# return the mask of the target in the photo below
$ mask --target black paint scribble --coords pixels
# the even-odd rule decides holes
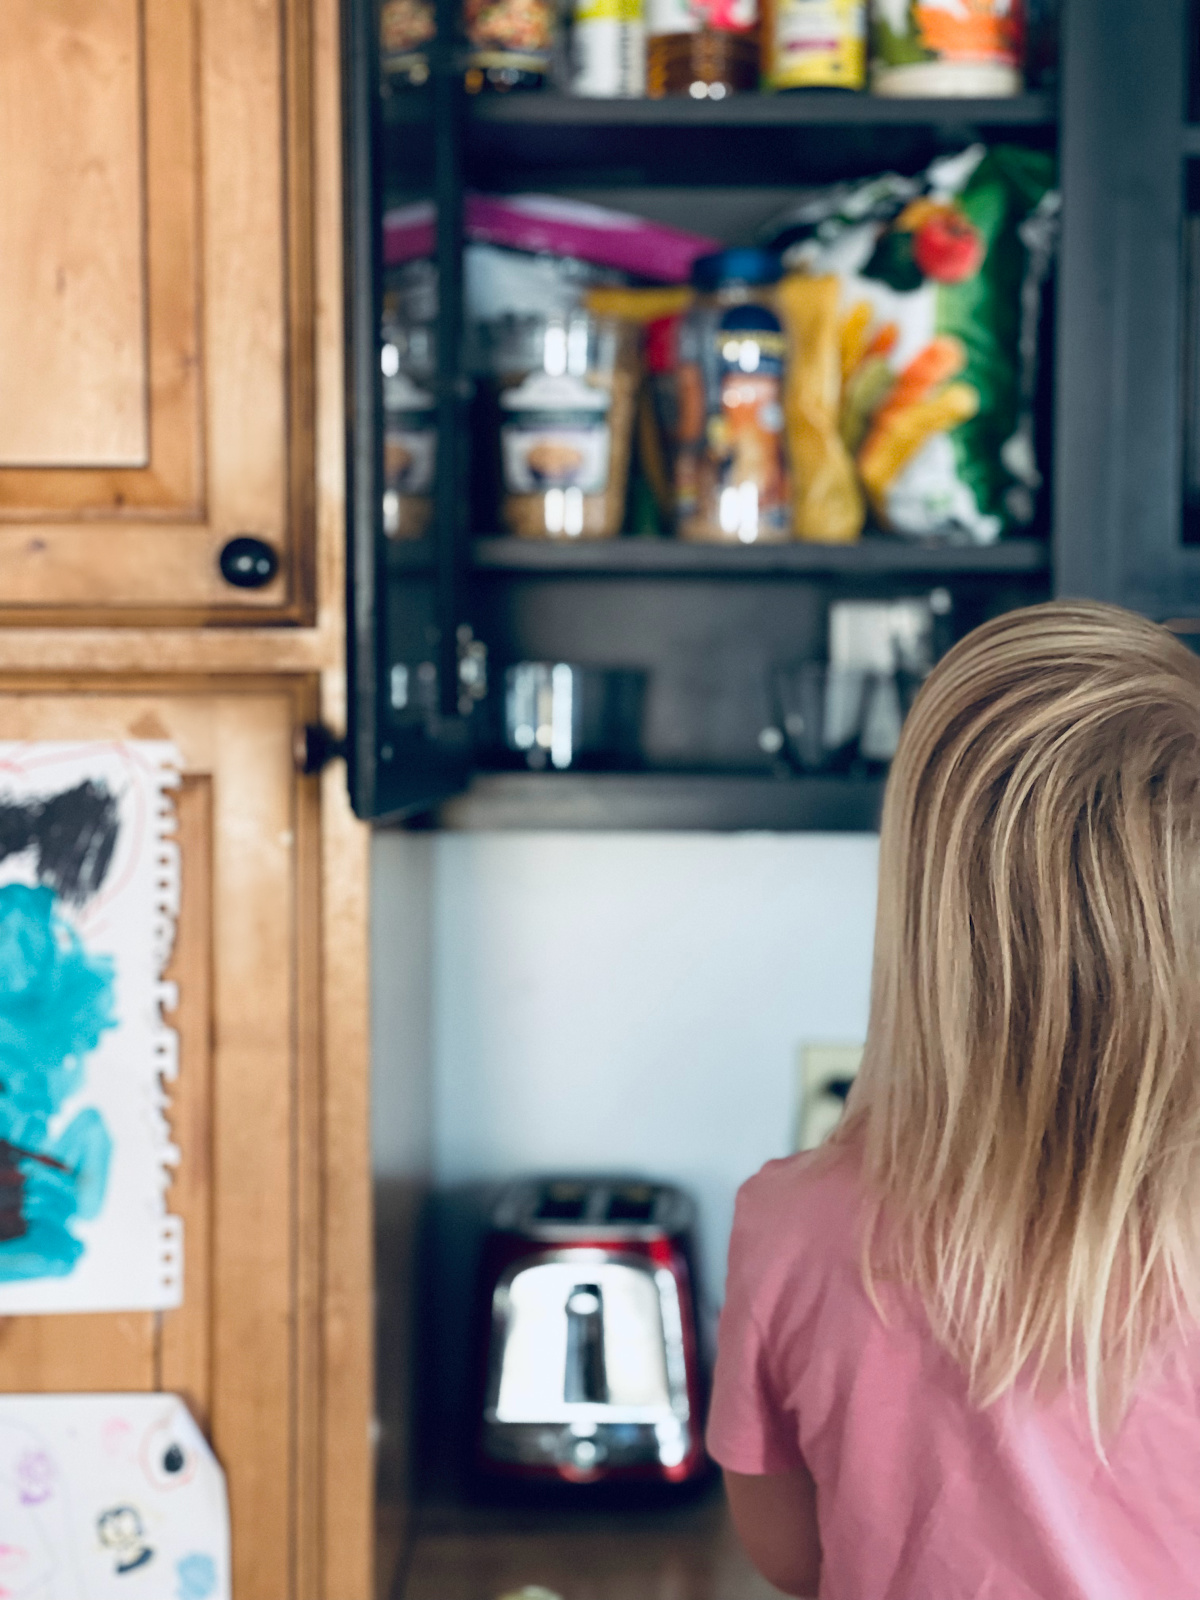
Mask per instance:
[[[16,801],[0,796],[0,859],[32,849],[36,849],[38,881],[53,887],[65,902],[80,905],[99,891],[109,870],[119,830],[118,800],[104,784],[86,780],[74,788],[40,799]]]
[[[28,1226],[24,1210],[26,1180],[18,1164],[22,1160],[31,1161],[69,1176],[71,1170],[65,1163],[41,1153],[34,1152],[0,1138],[0,1243],[25,1236]]]

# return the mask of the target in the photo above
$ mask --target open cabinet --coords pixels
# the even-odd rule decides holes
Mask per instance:
[[[352,786],[359,814],[459,827],[871,828],[882,788],[875,773],[781,777],[761,749],[763,679],[771,661],[821,650],[830,601],[941,592],[948,598],[951,638],[993,612],[1060,593],[1116,600],[1182,624],[1200,599],[1195,533],[1195,377],[1182,384],[1180,345],[1191,303],[1184,291],[1195,196],[1184,48],[1191,20],[1184,0],[1172,0],[1145,19],[1104,3],[1066,10],[1057,46],[1061,68],[1022,95],[1002,100],[896,100],[841,93],[737,94],[724,100],[590,100],[553,92],[469,96],[462,91],[453,9],[445,8],[426,87],[381,94],[374,10],[364,3],[347,8],[349,306],[353,389]],[[1040,466],[1047,483],[1028,534],[975,546],[870,535],[846,546],[795,543],[743,548],[643,537],[585,541],[501,537],[495,504],[476,492],[480,461],[494,446],[473,402],[463,303],[464,194],[534,192],[590,199],[741,243],[789,194],[887,169],[909,173],[976,140],[1057,152],[1065,207],[1057,270],[1043,320]],[[383,395],[378,346],[385,289],[381,220],[386,209],[418,200],[436,213],[437,323],[434,373],[438,450],[430,527],[421,539],[383,534]],[[604,773],[502,771],[494,728],[510,662],[568,660],[645,672],[650,696],[635,761]]]

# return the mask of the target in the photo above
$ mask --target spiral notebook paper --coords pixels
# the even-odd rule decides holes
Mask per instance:
[[[182,1225],[166,1211],[170,1164],[177,1159],[166,1118],[166,1086],[176,1075],[178,1041],[161,1016],[177,999],[162,977],[171,953],[179,896],[179,860],[169,788],[178,782],[178,755],[168,743],[132,741],[83,743],[0,743],[0,1314],[164,1309],[180,1304],[182,1281]]]

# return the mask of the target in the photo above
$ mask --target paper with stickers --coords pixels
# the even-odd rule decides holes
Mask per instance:
[[[169,788],[178,781],[178,756],[166,742],[0,743],[0,1314],[167,1309],[181,1301],[182,1225],[166,1211],[170,1164],[176,1159],[168,1125],[166,1084],[176,1075],[176,1037],[161,1015],[177,998],[162,979],[172,946],[179,891],[179,864]]]
[[[166,1394],[0,1395],[0,1596],[37,1600],[230,1600],[229,1522],[225,1481],[219,1465],[180,1398]]]

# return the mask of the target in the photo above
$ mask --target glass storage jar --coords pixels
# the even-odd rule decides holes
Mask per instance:
[[[508,531],[521,538],[610,538],[619,534],[623,519],[638,379],[636,332],[628,324],[579,312],[545,317],[508,316],[481,327],[481,346],[498,391],[501,518]]]

